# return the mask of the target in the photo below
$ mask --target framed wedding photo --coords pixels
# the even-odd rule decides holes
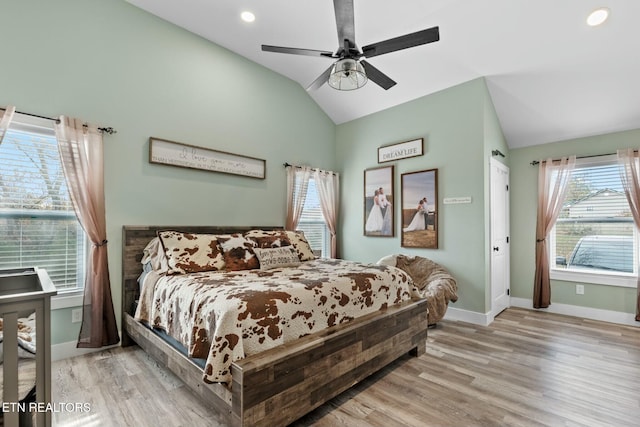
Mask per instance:
[[[364,236],[394,237],[395,222],[393,205],[394,201],[394,165],[368,169],[364,171]]]
[[[437,202],[438,198],[437,191],[437,169],[421,171],[401,174],[401,221],[402,225],[401,234],[401,247],[438,249],[438,211]]]

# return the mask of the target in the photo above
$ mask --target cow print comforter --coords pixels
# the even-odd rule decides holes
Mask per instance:
[[[220,271],[168,276],[151,272],[144,281],[135,318],[163,330],[184,345],[191,357],[207,359],[202,380],[208,383],[231,381],[230,366],[232,362],[321,330],[414,298],[419,297],[409,276],[401,270],[390,266],[362,264],[343,260],[319,259],[305,262],[299,266],[268,270]]]

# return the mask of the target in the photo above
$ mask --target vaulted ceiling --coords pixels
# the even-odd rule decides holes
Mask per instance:
[[[485,78],[505,136],[510,147],[514,148],[624,130],[640,128],[640,25],[635,21],[640,15],[640,1],[632,0],[427,0],[405,0],[398,2],[379,0],[354,0],[355,36],[359,47],[435,26],[439,27],[440,41],[371,58],[370,63],[396,81],[397,85],[386,91],[372,82],[355,91],[342,92],[325,85],[308,93],[337,125],[447,88],[480,77]],[[333,63],[330,58],[282,54],[262,51],[261,44],[334,51],[339,47],[333,0],[127,0],[133,4],[289,78],[306,88]],[[585,18],[595,9],[603,6],[610,9],[610,17],[602,26],[589,27]],[[242,11],[250,11],[257,17],[251,24],[239,18]]]

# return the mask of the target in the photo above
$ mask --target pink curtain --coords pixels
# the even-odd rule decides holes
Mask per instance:
[[[335,172],[314,170],[314,179],[318,193],[322,212],[331,236],[331,258],[337,258],[337,236],[336,238],[339,199],[339,175]]]
[[[634,220],[637,229],[640,229],[640,170],[639,153],[631,148],[618,150],[617,154],[620,167],[621,180]],[[636,315],[635,320],[640,322],[640,264],[638,267],[639,275],[637,286]]]
[[[83,318],[77,348],[95,348],[118,343],[119,339],[111,294],[107,256],[107,249],[104,186],[104,166],[102,133],[94,126],[87,126],[77,119],[61,116],[60,122],[55,125],[55,130],[64,173],[75,212],[82,227],[92,243],[87,261],[83,303]]]
[[[312,172],[311,168],[303,166],[287,166],[287,212],[285,224],[285,230],[295,231],[302,213],[307,192],[308,184]]]
[[[536,266],[534,284],[533,304],[534,308],[545,308],[550,305],[551,299],[548,237],[550,232],[555,224],[563,205],[572,171],[575,167],[575,156],[565,157],[555,162],[550,159],[540,162],[538,176],[538,200],[536,234]]]
[[[5,134],[7,130],[15,112],[15,106],[7,106],[5,110],[0,110],[0,144],[1,144]]]

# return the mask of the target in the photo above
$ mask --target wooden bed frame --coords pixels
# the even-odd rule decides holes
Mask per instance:
[[[252,229],[281,229],[281,227],[133,226],[123,226],[123,246],[122,345],[127,346],[136,343],[179,377],[220,415],[220,420],[231,426],[285,426],[296,420],[406,353],[418,356],[425,352],[428,325],[426,300],[413,301],[356,319],[348,323],[330,328],[233,363],[231,388],[224,384],[207,384],[202,381],[202,368],[168,343],[155,332],[133,318],[132,313],[138,290],[137,279],[142,270],[140,262],[144,247],[156,234],[157,230],[168,229],[198,233],[220,234],[246,231]]]

